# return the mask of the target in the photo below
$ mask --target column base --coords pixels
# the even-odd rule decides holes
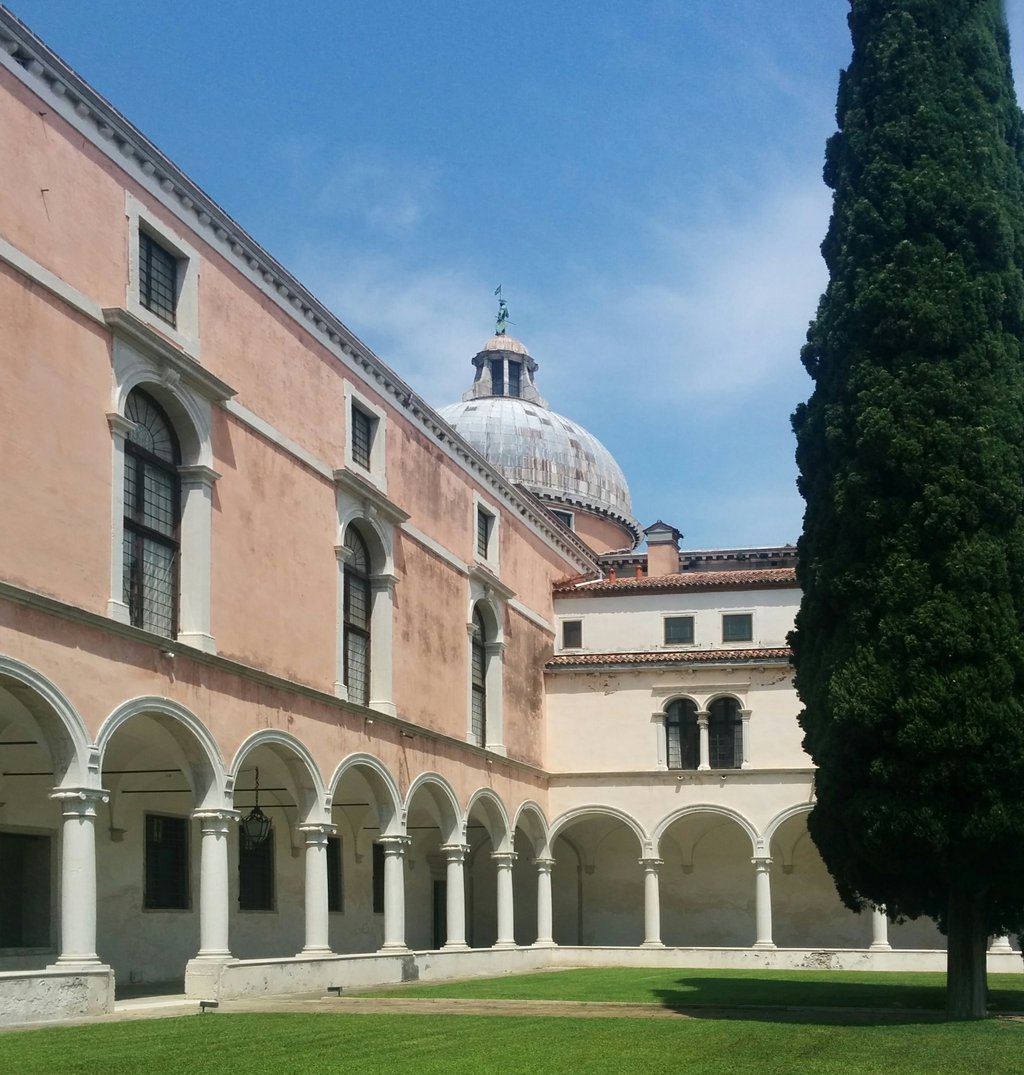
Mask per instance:
[[[78,955],[72,954],[67,956],[62,955],[53,963],[48,965],[46,969],[66,970],[79,968],[93,970],[106,969],[106,965],[102,962],[96,954],[86,954]]]
[[[329,946],[306,946],[296,954],[296,958],[308,958],[312,959],[329,957],[335,954]]]
[[[880,952],[885,951],[887,952],[892,951],[892,946],[888,943],[872,943],[869,947],[868,951],[873,951]]]
[[[517,948],[515,941],[507,940],[500,940],[491,945],[492,949],[507,950]]]
[[[751,947],[755,950],[777,950],[777,945],[771,941],[757,941]]]
[[[649,940],[645,940],[640,947],[645,949],[662,948],[666,947],[663,942],[659,940],[653,941]]]
[[[228,949],[214,949],[210,950],[202,950],[192,959],[211,962],[224,962],[234,958]]]
[[[408,953],[410,950],[405,943],[384,943],[377,951],[385,954]]]
[[[470,950],[470,946],[464,940],[459,942],[447,942],[442,946],[441,951],[465,951]]]
[[[557,943],[552,940],[554,939],[538,939],[529,947],[536,948],[551,948],[558,947]]]
[[[1008,942],[1005,942],[1000,944],[992,944],[987,950],[989,954],[1013,954],[1014,950]]]

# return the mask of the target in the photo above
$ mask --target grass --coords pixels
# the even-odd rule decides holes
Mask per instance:
[[[474,1075],[561,1072],[697,1075],[1018,1075],[1024,1050],[1024,1021],[944,1022],[935,1010],[942,1007],[943,975],[776,971],[707,971],[617,968],[576,970],[408,987],[372,993],[382,995],[639,1002],[690,1008],[740,1007],[725,1018],[709,1009],[707,1018],[691,1019],[315,1013],[216,1014],[41,1029],[0,1035],[0,1071],[29,1075],[117,1075],[142,1072],[166,1075],[325,1075],[329,1073],[470,1073]],[[1000,975],[989,979],[999,1007],[1024,1011],[1024,976]],[[881,1017],[862,1016],[851,1026],[849,1006],[888,1009]],[[816,1011],[770,1012],[742,1005],[807,1005]]]
[[[661,1004],[673,1008],[760,1006],[852,1007],[907,1010],[918,1009],[941,1011],[945,1004],[945,973],[917,973],[798,970],[779,971],[628,968],[589,968],[493,978],[410,985],[373,991],[372,995],[496,999],[580,1000]],[[1024,1012],[1024,975],[990,974],[989,979],[990,1005],[997,1011]]]

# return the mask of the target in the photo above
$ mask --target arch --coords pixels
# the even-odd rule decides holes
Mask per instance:
[[[183,461],[189,465],[213,466],[213,454],[209,403],[179,384],[174,384],[172,376],[161,377],[152,363],[141,358],[119,365],[113,408],[121,418],[126,418],[126,402],[133,389],[140,388],[154,397],[168,414],[180,443]]]
[[[730,700],[736,703],[738,709],[742,710],[744,707],[743,701],[733,692],[726,690],[724,691],[718,691],[708,696],[706,699],[704,708],[709,709],[714,702],[721,700]]]
[[[700,703],[694,695],[686,692],[678,692],[665,698],[662,707],[662,712],[667,713],[670,706],[676,702],[690,702],[695,706],[698,711],[702,708]]]
[[[379,759],[367,753],[360,752],[346,756],[336,768],[327,787],[327,809],[329,813],[340,782],[351,769],[358,769],[377,799],[376,806],[381,817],[381,835],[404,835],[404,812],[399,788],[391,773]]]
[[[473,623],[474,615],[479,612],[486,629],[485,641],[489,643],[504,642],[504,607],[495,597],[492,592],[486,591],[473,585],[467,612],[467,624]]]
[[[434,772],[426,772],[418,776],[409,787],[403,807],[403,822],[408,815],[413,799],[422,790],[428,797],[437,812],[439,825],[442,835],[442,843],[452,843],[463,842],[465,838],[465,819],[460,810],[457,798],[449,783],[441,776]]]
[[[262,729],[248,736],[237,750],[228,772],[232,789],[241,769],[242,763],[251,752],[262,747],[270,748],[284,764],[295,789],[300,811],[299,821],[303,824],[329,823],[329,812],[326,808],[326,792],[319,768],[306,746],[291,733],[273,729]]]
[[[546,818],[542,809],[534,800],[525,800],[517,809],[511,827],[514,841],[516,831],[522,830],[526,837],[530,841],[535,856],[540,856],[545,847],[549,844],[548,826]]]
[[[630,815],[614,807],[595,804],[575,808],[559,816],[552,822],[548,835],[548,844],[544,854],[549,856],[555,840],[563,831],[577,822],[590,817],[608,817],[621,821],[636,837],[640,846],[640,855],[643,856],[649,852],[653,846],[640,823]]]
[[[179,747],[189,768],[186,776],[193,788],[197,809],[230,809],[229,784],[223,759],[216,741],[205,725],[190,711],[179,703],[169,699],[155,696],[142,696],[124,703],[113,711],[103,723],[96,741],[98,764],[102,770],[103,758],[113,736],[127,721],[140,716],[156,718],[157,723],[166,729]]]
[[[764,853],[767,854],[776,831],[787,821],[801,814],[809,814],[813,807],[814,803],[800,803],[785,809],[777,814],[768,824],[765,828],[763,838]]]
[[[34,668],[13,658],[0,654],[0,682],[29,710],[45,739],[54,767],[55,783],[61,787],[88,786],[100,786],[95,764],[90,766],[89,737],[83,721],[74,707],[61,690]]]
[[[467,825],[474,808],[479,807],[484,818],[493,852],[504,852],[512,850],[513,832],[506,809],[497,795],[490,788],[480,788],[471,795],[465,811],[465,821]]]
[[[653,836],[653,848],[656,853],[660,851],[661,841],[669,828],[677,821],[689,815],[712,814],[726,818],[736,823],[747,836],[751,843],[752,855],[756,857],[761,854],[759,850],[761,843],[757,830],[742,814],[730,808],[708,803],[699,803],[686,806],[668,815],[656,826]]]
[[[354,502],[345,506],[339,516],[339,539],[338,544],[343,545],[350,526],[354,526],[357,532],[367,546],[370,558],[370,575],[392,574],[394,570],[392,542],[391,535],[375,514],[368,512],[362,503]]]

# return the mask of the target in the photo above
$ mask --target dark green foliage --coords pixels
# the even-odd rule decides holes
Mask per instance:
[[[800,489],[807,503],[798,572],[805,594],[792,638],[806,747],[819,767],[811,833],[848,906],[883,905],[894,915],[932,915],[953,932],[963,928],[948,920],[952,900],[967,901],[977,934],[1024,927],[1024,244],[1024,126],[1013,95],[1005,21],[999,0],[851,0],[852,60],[838,87],[838,130],[827,145],[825,179],[835,192],[832,220],[822,248],[831,276],[801,357],[815,383],[812,397],[794,414]]]

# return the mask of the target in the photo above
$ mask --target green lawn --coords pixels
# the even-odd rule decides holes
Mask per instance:
[[[233,1015],[219,1014],[0,1034],[0,1071],[21,1075],[236,1075],[321,1075],[328,1072],[375,1073],[536,1073],[540,1072],[752,1075],[1016,1075],[1021,1070],[1024,1027],[1011,1021],[856,1026],[737,1020],[668,1020],[311,1014]]]
[[[502,999],[581,1000],[662,1004],[674,1008],[765,1006],[850,1007],[908,1010],[915,1009],[943,1010],[945,1002],[945,973],[926,973],[803,971],[705,970],[634,968],[592,968],[436,983],[407,985],[380,990],[363,995]],[[990,1006],[997,1011],[1024,1012],[1024,975],[989,974]]]

